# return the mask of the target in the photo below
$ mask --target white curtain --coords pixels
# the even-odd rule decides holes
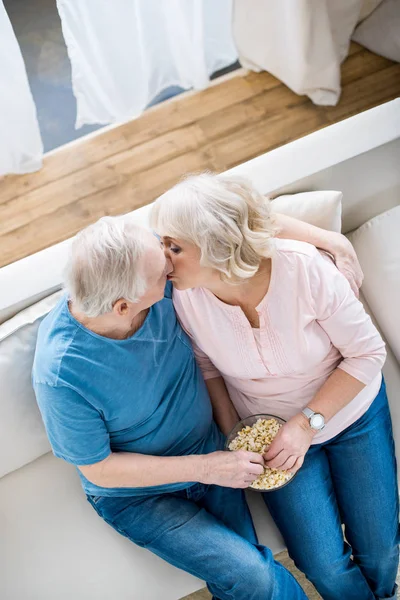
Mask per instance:
[[[239,59],[243,66],[258,71],[268,71],[283,82],[297,94],[308,95],[315,104],[324,105],[335,105],[338,101],[341,93],[340,78],[340,66],[348,52],[351,36],[360,16],[364,0],[234,0],[234,35],[239,54]]]
[[[237,54],[232,38],[231,23],[232,0],[56,0],[72,67],[73,90],[77,100],[77,127],[87,124],[120,122],[138,116],[160,92],[170,86],[199,89],[207,86],[211,72],[235,62]]]
[[[0,175],[11,173],[19,174],[38,170],[42,163],[43,149],[35,107],[31,93],[21,52],[2,0],[0,0],[0,137]]]

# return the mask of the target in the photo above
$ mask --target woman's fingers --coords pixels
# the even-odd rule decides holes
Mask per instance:
[[[281,466],[280,469],[283,470],[289,470],[293,468],[297,461],[299,457],[291,455]]]
[[[294,465],[289,470],[290,472],[295,473],[300,469],[304,462],[304,458],[305,457],[302,456],[298,457]]]
[[[334,255],[336,265],[339,270],[346,278],[348,280],[353,291],[358,298],[359,293],[358,290],[361,287],[364,277],[362,269],[355,251],[352,245],[346,237],[340,234],[339,235],[335,234],[333,255]]]
[[[271,446],[268,449],[263,455],[265,461],[270,461],[277,457],[279,453],[283,451],[283,448],[278,439],[274,438],[276,439],[276,443],[272,442]]]
[[[346,270],[347,271],[342,271],[348,281],[353,292],[358,299],[359,296],[359,288],[361,284],[362,283],[359,284],[354,273],[350,271]]]
[[[289,455],[287,451],[283,449],[279,451],[279,452],[275,457],[271,459],[268,457],[266,457],[265,463],[267,467],[272,468],[281,468],[281,467],[289,457]]]

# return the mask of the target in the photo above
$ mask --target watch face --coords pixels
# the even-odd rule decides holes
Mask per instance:
[[[324,417],[320,414],[317,413],[313,415],[310,420],[311,427],[315,429],[320,429],[323,427],[324,423]]]

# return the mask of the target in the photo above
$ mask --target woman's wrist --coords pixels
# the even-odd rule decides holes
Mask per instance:
[[[335,259],[339,255],[351,255],[353,250],[350,242],[343,234],[330,231],[326,231],[326,242],[322,248],[331,254]]]
[[[317,432],[316,430],[312,429],[309,420],[303,412],[300,412],[295,415],[292,419],[301,429],[309,434],[311,438],[314,438]]]
[[[327,252],[332,256],[337,268],[344,276],[348,281],[357,298],[359,294],[358,290],[361,286],[363,279],[363,273],[355,251],[350,241],[342,234],[335,232],[326,231],[321,240],[322,244],[316,245]]]

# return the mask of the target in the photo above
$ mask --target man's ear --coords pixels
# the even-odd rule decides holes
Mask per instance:
[[[117,314],[119,316],[126,316],[129,310],[128,303],[124,298],[121,298],[116,301],[113,306],[113,312]]]

